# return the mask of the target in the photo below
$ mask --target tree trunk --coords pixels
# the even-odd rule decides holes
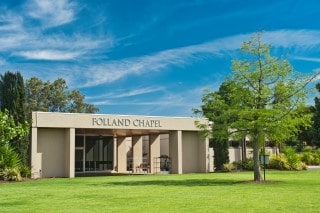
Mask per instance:
[[[254,181],[260,181],[262,180],[261,177],[260,165],[259,156],[259,142],[257,138],[255,141],[254,139],[253,148],[253,152],[254,168]]]

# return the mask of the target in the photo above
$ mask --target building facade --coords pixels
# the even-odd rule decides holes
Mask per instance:
[[[32,176],[35,178],[48,177],[74,177],[78,175],[83,175],[95,173],[156,173],[165,172],[177,174],[202,172],[208,172],[210,167],[208,140],[202,141],[199,134],[199,130],[196,126],[197,123],[208,124],[208,120],[191,118],[171,117],[132,116],[116,115],[94,114],[66,113],[38,112],[33,112],[31,155]]]

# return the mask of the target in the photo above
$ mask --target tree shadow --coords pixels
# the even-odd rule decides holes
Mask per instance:
[[[224,180],[218,179],[220,180],[206,179],[190,179],[186,180],[152,180],[142,181],[144,180],[138,181],[134,180],[136,181],[117,182],[99,183],[93,183],[89,185],[99,186],[103,185],[108,186],[112,186],[110,185],[117,186],[185,186],[189,187],[206,186],[224,186],[237,184],[241,184],[241,182],[240,181],[232,180]]]

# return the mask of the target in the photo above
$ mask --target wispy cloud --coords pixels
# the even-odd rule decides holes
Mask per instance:
[[[76,32],[67,35],[59,31],[52,33],[47,33],[45,28],[49,27],[58,26],[71,22],[76,18],[76,13],[79,7],[73,2],[65,0],[29,0],[19,13],[16,11],[5,8],[0,8],[0,53],[4,53],[9,56],[18,56],[30,60],[46,60],[55,61],[80,59],[88,55],[93,55],[101,51],[106,52],[114,46],[114,40],[113,36],[100,34],[99,36]],[[42,23],[42,25],[36,24],[29,25],[30,17],[36,19]]]
[[[45,28],[49,27],[53,27],[65,24],[71,22],[75,19],[76,10],[77,6],[75,2],[71,2],[68,0],[29,0],[28,5],[27,3],[26,8],[28,11],[28,15],[33,18],[39,20]]]
[[[277,47],[292,48],[290,47],[306,48],[319,47],[320,43],[320,31],[318,30],[279,30],[277,31],[272,31],[263,33],[263,39],[274,46]]]
[[[84,85],[84,87],[89,87],[101,84],[113,82],[130,75],[141,75],[147,72],[163,71],[164,70],[171,66],[181,66],[192,63],[197,60],[209,55],[222,56],[227,52],[238,50],[243,42],[249,39],[252,34],[241,34],[223,38],[195,45],[161,51],[150,55],[132,58],[128,58],[116,61],[109,61],[109,62],[89,67],[90,72],[91,73],[84,77],[89,80]],[[280,30],[278,31],[272,31],[263,33],[263,39],[275,47],[296,48],[298,49],[319,47],[320,43],[320,31],[316,31],[300,30],[296,31],[292,30]]]
[[[133,99],[123,98],[125,99],[117,98],[105,97],[101,100],[94,101],[90,99],[91,103],[100,107],[105,106],[115,106],[113,107],[121,106],[125,106],[129,109],[133,107],[139,106],[138,108],[143,109],[143,115],[153,114],[157,114],[163,111],[171,111],[172,115],[178,116],[191,115],[192,113],[192,108],[196,107],[200,107],[200,98],[203,94],[204,89],[208,88],[212,89],[212,85],[201,85],[201,86],[180,91],[176,91],[172,92],[167,90],[162,90],[162,93],[156,96],[149,96],[142,99]]]
[[[303,57],[295,56],[291,58],[294,58],[292,59],[305,61],[316,62],[320,62],[320,58],[308,57]]]
[[[9,11],[7,11],[3,8],[1,9],[0,10],[0,32],[2,33],[6,33],[11,32],[9,33],[17,32],[21,31],[23,24],[23,20],[21,16],[17,16],[17,15]]]
[[[157,87],[150,87],[140,88],[128,90],[114,91],[116,92],[108,93],[103,95],[93,96],[86,97],[86,99],[90,100],[95,99],[102,99],[106,98],[110,99],[121,98],[131,97],[135,96],[148,94],[157,92],[162,91],[166,88],[159,86]]]
[[[15,54],[23,57],[27,59],[49,60],[70,60],[75,58],[82,54],[80,53],[82,52],[76,52],[52,50],[38,50],[34,51],[22,51]]]

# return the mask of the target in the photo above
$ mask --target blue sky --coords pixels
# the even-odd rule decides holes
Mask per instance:
[[[310,73],[320,70],[320,34],[319,1],[281,0],[270,0],[266,1],[252,0],[241,1],[227,0],[95,0],[86,1],[82,0],[74,1],[70,0],[0,0],[0,74],[9,71],[20,71],[25,79],[35,76],[44,80],[54,80],[60,77],[66,79],[71,89],[79,89],[86,97],[87,102],[97,105],[100,109],[100,113],[172,116],[192,116],[192,108],[199,107],[204,88],[216,90],[230,72],[231,60],[238,57],[241,42],[248,40],[253,33],[263,31],[263,39],[273,46],[272,52],[277,56],[288,59],[296,71]]]

